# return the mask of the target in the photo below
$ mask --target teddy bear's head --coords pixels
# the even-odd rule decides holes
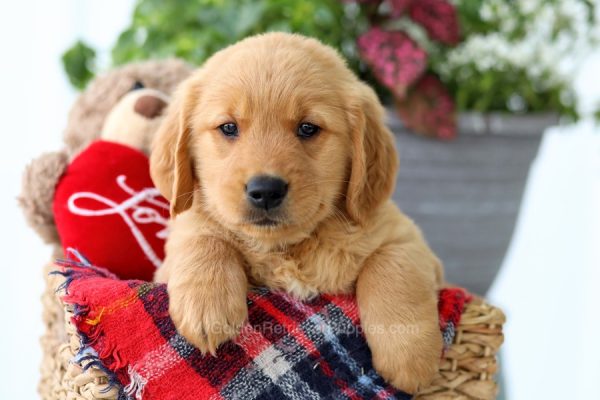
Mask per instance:
[[[142,89],[154,89],[167,95],[171,94],[179,83],[190,75],[193,67],[180,60],[174,59],[167,60],[149,61],[130,64],[110,71],[94,79],[76,101],[69,114],[67,127],[64,134],[64,138],[67,149],[71,158],[95,139],[99,137],[108,115],[119,101],[129,93]]]
[[[150,146],[153,138],[162,120],[163,112],[170,99],[164,93],[154,89],[140,88],[127,93],[117,104],[106,117],[100,136],[104,140],[115,142],[139,149],[146,154],[149,154]]]
[[[130,112],[128,102],[140,95],[140,90],[154,90],[162,96],[169,96],[180,82],[189,76],[193,70],[191,66],[180,60],[169,59],[134,63],[111,70],[95,78],[81,94],[75,102],[69,114],[67,126],[64,133],[64,147],[59,151],[42,154],[28,165],[24,173],[22,189],[19,201],[28,222],[46,243],[52,244],[57,251],[61,248],[52,210],[52,205],[56,185],[71,160],[92,142],[104,135],[128,136],[127,132],[118,132],[119,123],[116,114],[113,122],[109,121],[109,114],[116,113],[123,106],[122,112]],[[139,106],[141,113],[155,113],[160,106],[152,101],[142,100]],[[146,138],[138,146],[147,151]],[[152,124],[158,121],[151,118],[147,123]],[[155,132],[151,128],[147,132]],[[137,118],[133,113],[131,118]]]

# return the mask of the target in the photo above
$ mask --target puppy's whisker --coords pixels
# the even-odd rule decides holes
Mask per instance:
[[[350,227],[350,223],[351,224],[347,217],[343,214],[341,210],[340,211],[337,207],[335,208],[334,208],[331,216],[334,220],[338,221],[347,231]]]
[[[195,194],[197,192],[201,193],[199,188],[197,189],[183,193],[182,193],[175,197],[175,199],[179,199],[180,197],[189,196],[191,194]]]

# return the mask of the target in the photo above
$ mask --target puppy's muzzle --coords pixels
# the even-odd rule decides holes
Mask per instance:
[[[245,190],[248,202],[255,208],[269,211],[280,206],[287,194],[288,188],[288,183],[282,179],[274,176],[260,175],[252,178],[247,182]]]

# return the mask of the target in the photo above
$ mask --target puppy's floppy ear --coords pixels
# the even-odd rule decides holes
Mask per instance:
[[[368,217],[371,212],[390,197],[395,185],[397,168],[399,162],[392,134],[386,126],[384,110],[373,90],[365,84],[356,85],[352,102],[349,108],[349,118],[352,129],[352,151],[351,170],[346,199],[346,209],[351,218],[362,224]]]
[[[189,153],[189,145],[191,133],[191,119],[199,92],[196,83],[193,78],[183,82],[175,94],[173,100],[169,106],[165,117],[153,141],[150,160],[150,171],[153,182],[164,197],[170,201],[172,217],[188,209],[192,204],[196,181],[193,170],[192,160]]]

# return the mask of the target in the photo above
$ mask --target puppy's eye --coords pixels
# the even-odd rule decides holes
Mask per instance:
[[[318,126],[314,124],[304,122],[306,123],[302,123],[298,126],[297,135],[302,138],[309,138],[315,135],[319,132],[321,128]]]
[[[227,123],[220,125],[218,128],[223,134],[224,135],[228,137],[234,137],[238,136],[238,128],[236,124],[234,123]]]
[[[145,88],[144,84],[140,81],[135,81],[135,82],[132,86],[130,90],[133,91]]]

